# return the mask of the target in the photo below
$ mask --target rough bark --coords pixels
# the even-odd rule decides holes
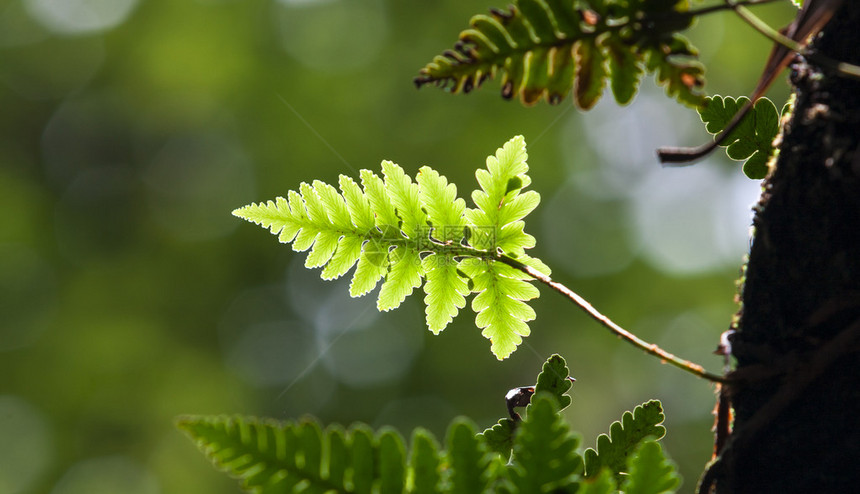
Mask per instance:
[[[754,219],[754,238],[746,269],[736,333],[731,338],[738,382],[730,387],[735,413],[734,431],[713,472],[718,493],[839,493],[860,491],[860,298],[860,82],[800,61],[792,75],[796,96],[795,109],[784,134],[776,167],[766,182]],[[814,50],[833,59],[860,65],[860,2],[849,0],[814,42]]]

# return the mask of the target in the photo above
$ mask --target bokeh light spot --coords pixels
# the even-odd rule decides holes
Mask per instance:
[[[109,456],[82,461],[72,466],[63,476],[51,492],[51,494],[160,494],[160,489],[155,477],[147,468],[128,458],[121,456]]]
[[[32,492],[31,487],[51,462],[52,440],[48,425],[41,412],[27,402],[17,397],[9,395],[0,395],[0,436],[2,443],[0,450],[0,492],[10,494]]]
[[[378,0],[282,1],[275,17],[283,49],[301,63],[311,68],[329,72],[336,72],[358,68],[371,63],[379,53],[387,36],[387,20],[382,2]]]
[[[27,346],[38,340],[52,322],[56,307],[56,279],[52,268],[30,249],[16,244],[0,244],[0,291],[3,295],[0,299],[0,352],[19,349]]]
[[[144,181],[149,187],[150,210],[155,221],[180,240],[207,240],[230,233],[241,223],[227,213],[254,195],[255,183],[251,163],[233,137],[217,134],[177,137],[166,144],[150,165],[144,176]]]
[[[25,0],[28,10],[33,17],[47,28],[58,34],[75,35],[96,33],[113,28],[126,20],[138,3],[138,0]]]

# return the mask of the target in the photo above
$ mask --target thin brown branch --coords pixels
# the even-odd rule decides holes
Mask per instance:
[[[588,301],[564,285],[554,281],[548,276],[531,267],[505,255],[499,255],[495,259],[536,279],[566,297],[583,310],[593,319],[617,336],[649,354],[659,357],[663,361],[701,378],[718,383],[725,383],[729,381],[726,377],[706,371],[702,366],[676,356],[664,350],[656,344],[646,342],[617,324],[594,308]]]

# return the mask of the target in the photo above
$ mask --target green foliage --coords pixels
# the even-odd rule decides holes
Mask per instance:
[[[678,32],[688,27],[694,18],[685,12],[689,7],[689,0],[582,0],[577,2],[556,0],[517,0],[506,10],[492,9],[489,15],[475,15],[470,22],[470,28],[462,32],[453,50],[448,50],[421,69],[414,81],[418,87],[431,83],[443,86],[453,93],[468,93],[501,71],[502,98],[509,99],[517,95],[524,104],[532,105],[544,98],[552,104],[559,103],[572,89],[575,103],[582,109],[589,109],[599,100],[608,81],[617,102],[622,105],[631,102],[644,73],[654,73],[659,84],[665,86],[668,95],[689,106],[698,106],[704,101],[699,89],[704,85],[703,68],[696,60],[697,50]]]
[[[571,433],[568,425],[558,413],[558,406],[553,395],[542,391],[535,394],[529,407],[529,413],[515,439],[513,446],[513,458],[508,473],[514,492],[528,493],[537,492],[573,492],[583,468],[583,460],[577,449],[580,442],[579,435]]]
[[[727,148],[726,153],[733,160],[744,161],[743,170],[748,177],[754,179],[763,179],[768,171],[768,163],[775,152],[773,141],[779,131],[780,114],[772,101],[767,98],[760,98],[720,145]],[[738,98],[715,96],[706,98],[704,106],[698,110],[708,132],[715,135],[720,133],[729,123],[737,112],[750,100],[746,97]]]
[[[408,455],[403,438],[389,427],[375,433],[360,423],[345,431],[339,427],[321,428],[315,421],[278,422],[247,417],[182,417],[177,426],[191,437],[218,469],[238,479],[243,490],[256,494],[297,493],[473,493],[488,492],[531,493],[540,492],[615,493],[619,484],[626,493],[659,493],[671,491],[679,482],[674,466],[663,454],[651,426],[647,437],[631,434],[613,443],[612,460],[623,459],[616,474],[625,474],[624,484],[617,482],[610,467],[583,477],[583,456],[579,450],[580,436],[571,430],[559,413],[559,393],[548,391],[547,387],[558,389],[566,376],[554,379],[550,376],[566,368],[561,357],[553,356],[544,366],[527,415],[512,437],[513,453],[509,459],[490,448],[487,434],[475,434],[475,426],[464,418],[455,419],[447,431],[446,450],[442,451],[433,435],[421,428],[414,430]],[[657,415],[662,419],[659,402],[653,401],[635,408],[633,423],[640,425],[652,422]],[[627,424],[628,411],[622,420]]]
[[[585,451],[585,476],[592,477],[599,474],[601,469],[606,468],[616,476],[616,480],[620,482],[622,478],[621,474],[627,465],[636,445],[650,437],[658,439],[665,435],[665,428],[661,424],[665,419],[660,401],[653,400],[636,407],[633,412],[625,412],[621,420],[611,424],[609,435],[602,434],[598,437],[596,450],[590,448]]]
[[[506,255],[547,274],[550,270],[540,261],[525,254],[525,250],[535,245],[535,238],[525,233],[523,219],[541,202],[538,192],[522,190],[530,184],[525,141],[517,135],[487,159],[487,168],[475,172],[480,188],[470,194],[476,208],[467,208],[464,200],[457,197],[457,188],[443,176],[426,166],[420,169],[414,182],[398,165],[388,161],[382,163],[383,179],[369,170],[360,170],[361,188],[350,177],[340,176],[340,192],[324,182],[302,183],[298,192],[290,190],[287,197],[239,208],[233,214],[267,228],[284,243],[292,243],[295,251],[310,250],[305,263],[306,267],[323,267],[321,278],[336,279],[355,266],[349,294],[355,297],[368,293],[383,279],[377,301],[378,310],[385,311],[398,307],[424,281],[427,326],[437,335],[465,305],[465,295],[476,293],[471,305],[476,314],[476,324],[492,342],[491,350],[500,360],[509,356],[530,332],[527,322],[535,319],[535,313],[526,302],[540,295],[528,276],[498,261],[498,255]]]
[[[545,362],[539,375],[535,387],[535,394],[548,394],[554,398],[559,410],[565,409],[571,402],[571,398],[566,394],[572,384],[568,377],[570,372],[563,358],[559,354],[554,354]],[[517,428],[516,422],[510,418],[506,417],[501,419],[494,425],[481,433],[490,450],[506,457],[511,453]],[[531,410],[530,405],[526,410]]]
[[[680,483],[680,478],[675,471],[675,466],[663,453],[662,448],[659,443],[653,440],[647,440],[640,443],[633,455],[628,475],[621,489],[627,494],[658,494],[666,492],[672,492]]]

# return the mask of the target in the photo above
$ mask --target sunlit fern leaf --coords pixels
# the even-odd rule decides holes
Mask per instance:
[[[545,392],[538,392],[533,396],[528,415],[517,432],[513,447],[512,461],[508,469],[508,475],[517,492],[524,493],[549,492],[575,492],[583,466],[583,459],[576,451],[580,441],[579,436],[572,433],[568,425],[558,413],[558,406],[553,396]]]
[[[769,161],[776,151],[773,142],[779,132],[780,114],[772,101],[767,98],[760,98],[720,145],[726,148],[726,153],[732,160],[744,161],[743,170],[750,179],[763,179],[767,174]],[[738,98],[715,96],[707,98],[704,106],[699,109],[700,118],[705,124],[708,132],[715,135],[722,131],[745,104],[749,102],[749,98],[743,97]]]
[[[460,418],[454,421],[448,429],[446,442],[448,449],[447,462],[450,466],[446,471],[446,492],[453,494],[470,494],[484,492],[489,480],[487,470],[490,464],[490,459],[485,445],[475,433],[474,426],[468,420]]]
[[[524,302],[538,297],[539,291],[531,284],[518,278],[514,273],[520,273],[507,266],[499,263],[490,263],[473,259],[468,259],[460,262],[460,268],[473,282],[473,291],[478,293],[472,300],[472,309],[477,313],[475,321],[477,327],[483,329],[482,335],[491,340],[491,351],[500,359],[507,358],[522,341],[522,337],[530,335],[530,329],[527,323],[536,317],[534,310]]]
[[[439,446],[432,434],[421,428],[413,430],[411,445],[411,449],[409,463],[413,476],[409,491],[413,494],[435,494],[441,492],[441,460],[439,454]]]
[[[633,453],[638,444],[648,437],[658,439],[665,435],[665,428],[661,424],[665,418],[662,409],[662,404],[656,400],[652,400],[636,407],[632,413],[628,411],[623,414],[622,419],[611,424],[609,435],[602,434],[598,437],[596,450],[589,448],[584,452],[586,477],[592,477],[598,474],[602,468],[607,467],[616,476],[616,480],[620,482],[622,478],[621,473],[626,471],[628,460]]]
[[[539,204],[540,195],[535,191],[521,192],[532,182],[528,176],[527,153],[524,139],[518,136],[508,142],[493,156],[487,158],[487,168],[476,170],[476,177],[481,188],[473,191],[471,197],[477,208],[465,210],[465,217],[472,226],[472,236],[469,243],[479,249],[491,251],[498,249],[513,257],[525,256],[524,249],[534,247],[535,238],[523,232],[524,224],[521,220]]]
[[[426,275],[426,281],[424,285],[426,310],[426,321],[429,328],[435,335],[442,331],[465,305],[465,296],[470,293],[467,282],[457,271],[457,262],[453,253],[441,251],[431,253],[422,260],[422,267]],[[447,182],[446,178],[427,166],[420,169],[416,179],[419,185],[422,202],[426,211],[428,223],[433,226],[431,237],[437,242],[444,244],[460,241],[464,237],[465,220],[463,216],[466,207],[464,199],[457,198],[456,186]]]
[[[665,455],[659,443],[654,440],[646,440],[637,447],[630,459],[628,469],[629,473],[622,486],[622,491],[626,494],[662,494],[672,492],[679,485],[681,480],[676,471],[676,467]]]
[[[426,281],[424,285],[426,310],[426,321],[428,328],[435,334],[440,333],[466,304],[465,296],[471,291],[466,280],[458,273],[457,262],[452,255],[442,254],[430,254],[422,260],[422,266],[426,274]]]
[[[421,69],[414,81],[417,87],[432,83],[455,93],[467,93],[500,73],[501,94],[506,100],[517,96],[527,106],[544,99],[555,105],[573,90],[574,102],[582,109],[590,109],[602,95],[608,78],[617,101],[624,105],[634,97],[644,71],[657,74],[658,83],[665,86],[669,95],[688,105],[697,106],[702,102],[701,88],[704,82],[702,66],[693,60],[697,53],[678,32],[689,27],[693,17],[685,12],[689,6],[689,0],[630,1],[626,0],[582,0],[578,2],[558,0],[517,0],[505,10],[491,9],[490,14],[472,16],[469,28],[462,32],[452,51],[448,50]]]
[[[548,275],[549,269],[541,261],[525,254],[525,250],[535,245],[534,237],[524,232],[524,218],[538,206],[541,197],[535,192],[522,190],[530,184],[525,141],[518,135],[487,159],[487,168],[475,172],[480,188],[471,194],[477,208],[467,209],[464,200],[456,197],[457,188],[434,170],[424,166],[413,181],[400,166],[388,161],[382,163],[382,178],[369,170],[360,170],[361,187],[345,175],[339,178],[339,189],[319,181],[301,184],[298,191],[288,191],[287,198],[246,206],[233,211],[234,215],[262,225],[298,251],[310,250],[305,263],[307,267],[322,267],[321,278],[333,279],[344,275],[355,266],[350,285],[350,296],[361,296],[371,291],[383,280],[377,298],[377,308],[383,312],[396,308],[417,288],[424,285],[427,326],[434,334],[442,331],[466,304],[466,296],[473,292],[478,294],[471,305],[478,314],[475,321],[493,343],[492,350],[499,359],[506,358],[529,332],[526,322],[534,319],[534,311],[523,302],[539,296],[529,276],[500,262],[497,256],[507,255]],[[516,36],[533,36],[524,24]]]

